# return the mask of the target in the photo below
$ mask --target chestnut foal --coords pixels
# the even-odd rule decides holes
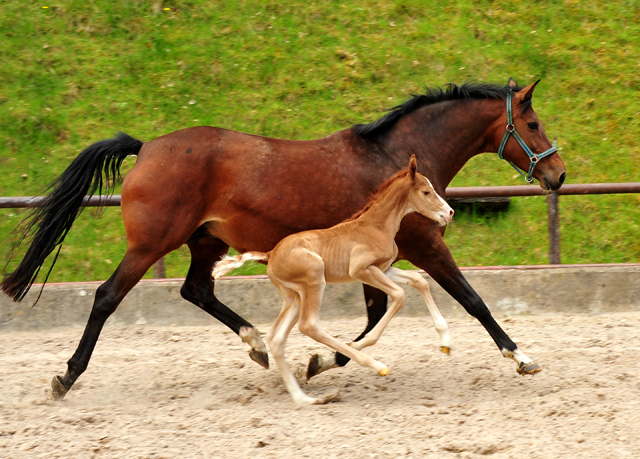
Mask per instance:
[[[270,349],[283,377],[286,386],[294,401],[299,404],[320,404],[334,399],[338,393],[319,398],[309,397],[302,391],[284,358],[284,346],[289,333],[298,320],[300,332],[347,356],[363,366],[370,366],[382,377],[390,373],[389,367],[359,351],[365,347],[375,344],[393,316],[403,307],[405,293],[395,282],[406,283],[418,289],[425,300],[441,338],[442,351],[448,352],[450,341],[447,324],[434,303],[427,282],[417,273],[391,267],[399,252],[394,239],[404,216],[415,211],[443,226],[450,222],[454,213],[450,206],[436,193],[430,181],[417,172],[416,158],[412,155],[408,168],[399,172],[387,181],[364,209],[346,221],[327,229],[306,231],[285,237],[270,253],[250,252],[232,257],[226,257],[216,264],[212,275],[216,279],[242,265],[247,260],[268,261],[267,274],[284,298],[283,306],[267,337]],[[340,342],[325,332],[319,325],[319,312],[326,283],[342,283],[360,281],[384,291],[391,299],[391,305],[377,325],[361,340],[348,345]]]

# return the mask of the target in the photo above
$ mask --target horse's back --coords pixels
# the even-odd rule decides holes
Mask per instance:
[[[171,219],[194,229],[205,224],[209,233],[242,252],[251,250],[269,251],[286,235],[313,228],[326,228],[344,220],[363,206],[370,193],[376,189],[383,171],[368,165],[358,154],[348,131],[342,131],[321,139],[303,141],[276,139],[219,128],[202,126],[185,129],[165,135],[144,144],[138,155],[138,161],[125,179],[122,192],[122,207],[126,228],[143,219],[168,225]]]

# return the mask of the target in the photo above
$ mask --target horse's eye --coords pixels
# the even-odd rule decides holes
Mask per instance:
[[[536,122],[531,122],[527,123],[528,127],[532,130],[537,130],[538,128],[538,123]]]
[[[431,193],[429,191],[425,191],[424,194],[426,196],[427,196]]]

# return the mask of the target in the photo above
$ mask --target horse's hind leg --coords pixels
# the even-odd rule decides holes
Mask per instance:
[[[368,320],[365,329],[353,342],[357,342],[364,338],[382,318],[387,310],[387,303],[388,297],[385,292],[369,285],[363,283],[363,287],[367,309],[367,314]],[[329,355],[325,356],[318,354],[313,355],[309,362],[307,373],[307,380],[314,376],[332,368],[345,366],[351,359],[338,352],[334,352]]]
[[[270,367],[266,347],[257,329],[217,299],[214,293],[214,281],[211,275],[213,265],[227,252],[229,247],[219,239],[211,237],[207,237],[200,239],[192,238],[188,244],[191,255],[191,264],[181,291],[182,297],[199,307],[234,331],[245,342],[251,347],[250,358],[266,368]]]
[[[397,283],[402,283],[407,284],[417,289],[421,294],[426,303],[436,329],[441,339],[441,343],[440,350],[449,355],[451,347],[451,341],[447,322],[441,314],[435,303],[431,294],[429,285],[425,279],[418,273],[414,271],[405,271],[397,268],[391,267],[385,273],[391,280]]]
[[[109,279],[97,289],[94,302],[89,319],[77,349],[73,356],[68,362],[68,368],[65,376],[55,376],[52,381],[52,394],[54,399],[62,399],[70,389],[77,379],[87,368],[93,351],[106,320],[115,310],[127,293],[131,290],[147,271],[164,253],[153,250],[133,250],[129,249],[126,253],[121,263]]]
[[[369,367],[375,370],[380,376],[385,376],[390,373],[389,368],[384,364],[359,351],[355,347],[342,343],[330,335],[322,329],[319,323],[319,314],[324,288],[324,284],[319,285],[309,286],[301,293],[301,303],[300,320],[298,328],[304,334],[310,337],[316,341],[326,345],[356,361],[359,365]],[[320,272],[320,276],[324,273]]]

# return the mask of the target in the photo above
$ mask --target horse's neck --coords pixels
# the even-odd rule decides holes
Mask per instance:
[[[487,151],[494,151],[495,135],[491,128],[503,111],[501,100],[484,100],[473,100],[450,101],[423,107],[402,118],[393,129],[398,130],[396,135],[390,134],[387,138],[391,149],[398,152],[402,151],[409,155],[415,153],[418,159],[419,169],[426,172],[437,192],[442,193],[455,176],[472,157]]]
[[[392,239],[394,238],[399,229],[402,218],[407,214],[409,205],[407,193],[408,191],[408,186],[405,182],[407,178],[402,178],[395,183],[391,184],[389,188],[382,193],[384,194],[378,198],[358,219],[362,223],[366,225],[375,227],[389,234]]]

